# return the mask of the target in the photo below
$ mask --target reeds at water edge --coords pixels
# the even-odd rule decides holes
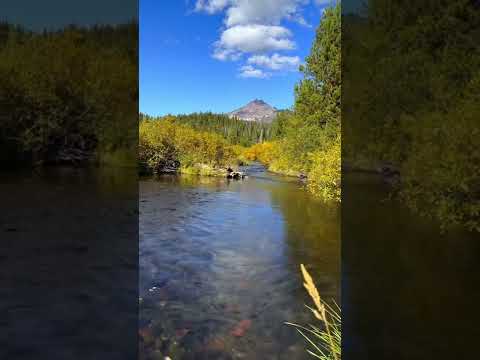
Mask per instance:
[[[341,309],[335,302],[333,307],[322,300],[312,278],[302,263],[301,270],[304,281],[304,286],[314,303],[314,307],[307,306],[312,312],[317,320],[318,320],[324,325],[320,327],[310,324],[307,327],[292,323],[286,322],[289,325],[294,326],[299,333],[304,337],[311,348],[305,349],[308,353],[316,358],[324,360],[341,360]]]

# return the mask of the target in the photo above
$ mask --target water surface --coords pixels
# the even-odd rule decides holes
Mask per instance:
[[[246,168],[250,176],[244,181],[231,181],[221,178],[174,176],[146,179],[140,182],[140,329],[141,336],[140,353],[142,359],[153,359],[168,355],[176,359],[307,359],[304,341],[294,329],[283,323],[288,321],[306,324],[314,319],[305,307],[310,302],[303,288],[299,272],[299,263],[304,263],[313,275],[321,293],[328,300],[338,299],[340,274],[339,209],[336,205],[326,205],[308,195],[297,180],[268,174],[260,165]]]
[[[0,359],[97,359],[108,360],[133,359],[137,356],[138,285],[138,186],[136,168],[89,168],[54,167],[0,174],[1,201],[0,206],[0,267]]]
[[[390,190],[376,174],[346,173],[342,180],[342,272],[343,358],[348,359],[368,360],[377,359],[425,360],[475,359],[478,348],[480,313],[477,308],[480,301],[480,273],[478,269],[480,254],[480,237],[478,233],[469,233],[456,228],[442,234],[439,223],[418,216],[399,202],[388,199]]]

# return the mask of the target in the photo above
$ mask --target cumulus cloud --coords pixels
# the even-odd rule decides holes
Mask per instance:
[[[228,8],[225,23],[228,26],[247,24],[263,24],[278,25],[283,18],[293,18],[298,17],[300,7],[309,1],[303,0],[257,0],[253,1],[249,0],[237,0],[232,2],[232,5]]]
[[[239,76],[243,78],[267,78],[271,75],[270,74],[265,72],[262,70],[254,67],[250,65],[246,65],[241,67]]]
[[[301,13],[303,6],[311,2],[313,0],[196,0],[195,11],[213,14],[221,12],[225,14],[224,25],[219,40],[215,42],[212,57],[221,61],[238,61],[245,55],[249,56],[246,66],[240,68],[240,77],[249,77],[264,78],[272,75],[258,68],[259,67],[276,71],[297,69],[301,59],[295,56],[282,56],[275,52],[291,50],[296,48],[291,31],[281,24],[282,20],[293,21],[305,26],[310,26],[305,20]],[[334,0],[314,0],[318,2],[329,2]]]
[[[226,26],[242,25],[247,24],[265,24],[278,25],[283,18],[292,19],[296,19],[301,18],[299,13],[302,6],[308,3],[310,0],[197,0],[195,6],[195,11],[204,12],[211,14],[217,13],[227,9],[225,21]]]
[[[257,25],[239,25],[226,29],[222,34],[220,40],[215,43],[216,51],[225,51],[249,53],[259,53],[280,50],[290,50],[295,48],[295,44],[291,39],[292,34],[287,28],[279,26]]]
[[[248,58],[247,63],[267,68],[274,70],[295,70],[299,68],[300,62],[300,58],[297,56],[283,56],[276,53],[271,56],[263,55],[255,55]]]

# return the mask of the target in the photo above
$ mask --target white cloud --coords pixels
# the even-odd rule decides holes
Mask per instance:
[[[301,6],[307,3],[308,0],[234,0],[227,11],[227,16],[224,23],[228,26],[251,24],[263,24],[278,25],[283,18],[293,18],[297,17]]]
[[[215,43],[216,51],[228,51],[248,53],[259,53],[280,50],[290,50],[295,48],[295,44],[291,39],[292,34],[287,28],[279,26],[257,25],[239,25],[226,29],[222,34],[220,40]]]
[[[292,20],[303,26],[310,28],[312,28],[312,25],[307,22],[302,16],[299,15],[295,17]]]
[[[250,57],[247,61],[250,65],[251,64],[275,70],[297,70],[300,64],[300,58],[297,56],[283,56],[276,53],[271,56],[263,55],[255,55]]]
[[[236,25],[255,24],[263,24],[278,25],[283,18],[291,19],[295,19],[299,18],[299,12],[301,7],[309,2],[309,0],[197,0],[195,6],[195,11],[204,12],[211,14],[217,13],[227,9],[227,14],[225,19],[225,23],[228,27]]]
[[[230,5],[232,1],[230,0],[197,0],[195,7],[195,11],[203,11],[212,14],[219,12],[223,10],[229,5]]]
[[[270,74],[265,72],[260,69],[255,68],[251,65],[247,65],[240,68],[240,72],[239,76],[245,78],[267,78],[271,75]]]
[[[231,60],[232,61],[236,61],[240,59],[242,55],[243,54],[239,52],[234,50],[228,49],[224,49],[219,47],[215,49],[213,55],[212,53],[212,57],[218,60],[223,61]]]
[[[215,42],[212,57],[221,61],[238,61],[245,55],[250,56],[245,66],[240,68],[240,77],[248,77],[265,78],[271,76],[271,73],[264,72],[261,68],[277,71],[297,70],[300,60],[297,56],[281,56],[277,52],[296,49],[296,44],[292,37],[292,32],[282,24],[282,19],[298,23],[305,26],[311,27],[302,16],[302,9],[304,5],[309,4],[313,0],[195,0],[195,11],[211,14],[225,13],[224,26],[219,40]],[[334,0],[314,0],[318,2],[330,2]]]

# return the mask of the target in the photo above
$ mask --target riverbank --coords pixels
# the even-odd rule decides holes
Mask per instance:
[[[189,126],[179,124],[169,120],[142,120],[139,125],[139,171],[143,174],[184,173],[208,176],[226,176],[229,168],[233,168],[237,164],[242,163],[239,159],[243,148],[230,144],[218,134],[196,130]]]
[[[245,158],[251,161],[258,161],[265,165],[270,172],[286,176],[296,177],[305,182],[306,188],[312,195],[327,201],[341,201],[341,145],[340,136],[338,135],[331,138],[325,138],[323,142],[317,146],[313,147],[311,151],[306,151],[301,143],[290,136],[288,136],[280,140],[256,144],[244,151]]]

